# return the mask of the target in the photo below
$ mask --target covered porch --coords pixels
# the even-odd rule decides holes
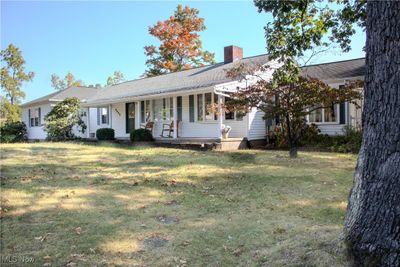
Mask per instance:
[[[214,87],[210,87],[178,93],[163,94],[138,97],[118,101],[113,101],[113,103],[100,103],[87,107],[90,114],[88,122],[88,137],[95,137],[96,130],[100,128],[114,128],[116,139],[128,140],[130,132],[133,130],[149,126],[155,141],[161,143],[183,143],[202,144],[221,142],[223,139],[221,128],[228,126],[231,128],[228,138],[237,138],[241,140],[247,137],[248,127],[248,116],[245,114],[241,115],[234,112],[227,113],[221,109],[227,97],[221,93],[214,90]],[[218,110],[210,111],[209,106],[216,106]]]

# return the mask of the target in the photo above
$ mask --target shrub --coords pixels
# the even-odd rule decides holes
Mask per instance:
[[[287,126],[283,124],[279,124],[274,130],[268,134],[268,142],[270,146],[277,148],[285,149],[289,148],[287,137],[288,137],[287,130]],[[307,124],[304,120],[297,125],[300,129],[299,130],[300,137],[298,143],[299,146],[302,146],[311,142],[319,138],[320,133],[320,129],[314,124]]]
[[[51,111],[45,116],[45,122],[44,129],[47,133],[47,139],[53,141],[60,141],[76,139],[76,137],[73,132],[73,127],[77,126],[83,134],[85,132],[86,126],[81,117],[79,113],[80,104],[80,100],[75,97],[71,98],[67,98],[55,105]]]
[[[27,128],[24,122],[6,122],[4,126],[0,128],[0,139],[1,143],[8,143],[21,142],[26,141],[27,137]]]
[[[96,131],[96,136],[98,140],[114,140],[115,138],[115,133],[114,129],[110,128],[101,128]]]
[[[130,135],[130,139],[132,142],[145,141],[153,141],[153,137],[151,131],[146,129],[138,129],[131,131]]]
[[[343,135],[339,136],[331,136],[324,134],[320,134],[320,130],[318,128],[315,124],[310,124],[303,127],[301,131],[301,137],[299,140],[299,147],[303,146],[310,147],[327,149],[333,152],[348,153],[358,153],[361,146],[362,138],[362,134],[361,130],[351,126],[345,126],[343,130]],[[285,149],[289,148],[287,141],[286,127],[282,126],[277,126],[274,130],[268,134],[268,143],[270,147],[276,148]]]
[[[338,136],[335,138],[331,148],[332,151],[346,153],[358,153],[361,147],[362,139],[362,132],[361,130],[351,126],[345,126],[343,130],[344,134],[343,136]]]

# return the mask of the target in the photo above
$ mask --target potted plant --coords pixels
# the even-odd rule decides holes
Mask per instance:
[[[227,139],[229,138],[229,134],[231,130],[231,127],[226,125],[222,125],[222,127],[221,131],[223,139]]]

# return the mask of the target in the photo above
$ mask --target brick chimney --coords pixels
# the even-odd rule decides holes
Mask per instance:
[[[232,46],[228,46],[224,47],[224,64],[230,63],[243,58],[243,50],[241,47],[230,45]]]

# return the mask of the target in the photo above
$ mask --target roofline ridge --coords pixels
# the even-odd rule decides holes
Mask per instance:
[[[360,58],[347,59],[345,60],[333,61],[321,63],[319,63],[303,66],[300,68],[305,68],[314,66],[325,65],[337,63],[347,62],[349,61],[353,61],[367,58],[365,57],[358,57]]]

